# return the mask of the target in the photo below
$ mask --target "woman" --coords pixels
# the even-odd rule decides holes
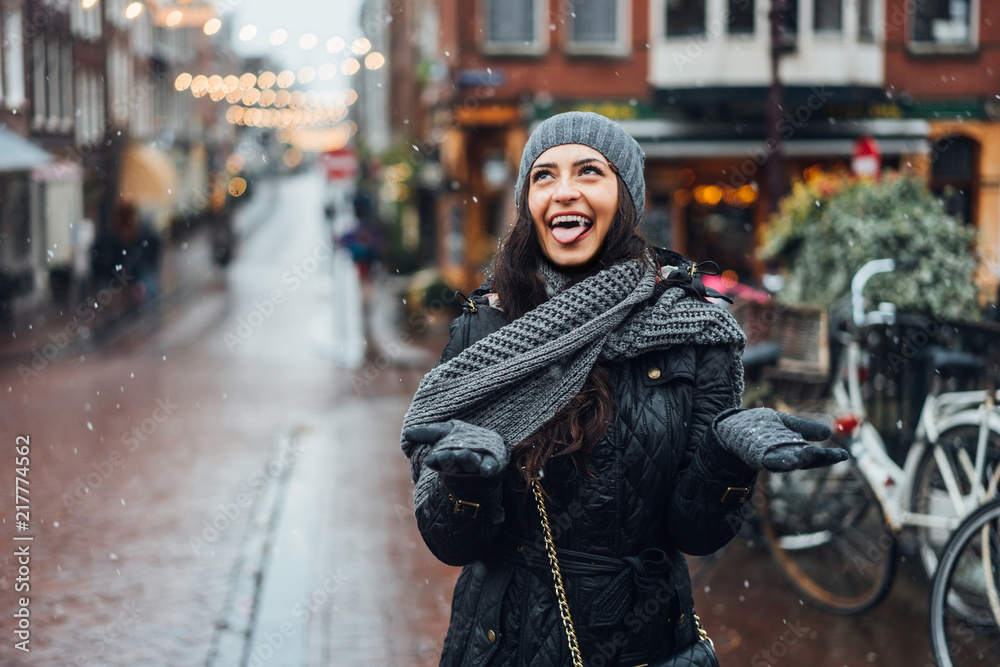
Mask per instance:
[[[830,437],[826,427],[766,409],[741,410],[743,334],[728,313],[707,301],[694,264],[669,251],[651,251],[635,230],[644,206],[643,154],[637,143],[615,123],[597,114],[573,112],[547,119],[532,133],[524,150],[516,186],[517,218],[497,255],[494,276],[468,299],[438,366],[423,379],[404,421],[402,448],[411,460],[418,527],[428,547],[444,563],[463,566],[454,594],[451,621],[441,665],[577,665],[569,647],[572,635],[588,666],[660,664],[698,640],[684,554],[707,554],[723,546],[738,532],[757,470],[786,470],[835,463],[846,453],[805,443]],[[548,557],[541,511],[547,514],[561,587]]]

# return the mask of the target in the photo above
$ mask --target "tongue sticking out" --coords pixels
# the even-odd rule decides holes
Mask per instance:
[[[556,241],[562,244],[569,244],[574,242],[591,228],[588,225],[575,223],[570,226],[557,225],[551,229],[551,234]]]

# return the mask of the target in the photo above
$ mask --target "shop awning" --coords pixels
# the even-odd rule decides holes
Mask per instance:
[[[170,203],[176,198],[178,183],[178,174],[173,161],[166,153],[153,147],[140,144],[132,144],[125,149],[122,157],[121,174],[119,189],[119,199],[133,204],[160,203]]]
[[[804,123],[798,128],[788,124],[781,144],[783,153],[791,157],[851,157],[855,140],[860,136],[871,136],[877,140],[883,155],[926,154],[930,152],[929,125],[925,120],[903,119],[861,119],[857,120],[840,120],[834,123],[823,120]],[[637,139],[648,158],[739,158],[761,153],[768,134],[762,124],[745,124],[738,127],[731,123],[722,123],[655,120],[621,121],[622,127]]]
[[[83,171],[81,167],[75,163],[68,161],[52,161],[52,162],[38,166],[32,169],[31,175],[33,180],[38,181],[50,182],[55,181],[63,181],[82,180],[83,176]]]
[[[0,126],[0,172],[27,171],[44,164],[51,162],[54,158],[47,152],[29,140],[4,126]]]

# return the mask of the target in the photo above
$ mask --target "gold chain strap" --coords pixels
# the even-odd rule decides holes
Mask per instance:
[[[694,618],[698,632],[699,638],[700,640],[707,641],[714,651],[714,643],[702,625],[699,617],[697,614],[693,614]]]
[[[541,491],[537,480],[532,480],[532,487],[537,503],[542,525],[546,550],[551,568],[562,622],[566,633],[574,667],[583,667],[583,662],[571,617],[553,540],[550,526]]]

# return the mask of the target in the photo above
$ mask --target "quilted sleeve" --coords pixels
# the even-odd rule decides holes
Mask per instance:
[[[698,350],[696,370],[692,395],[692,409],[685,448],[679,466],[677,480],[668,505],[666,528],[672,541],[683,552],[694,555],[702,555],[712,553],[730,541],[742,526],[757,473],[723,449],[718,441],[712,422],[719,413],[733,406],[729,353],[723,346],[707,346]]]
[[[430,551],[441,561],[450,565],[461,566],[481,559],[491,547],[499,533],[504,516],[502,504],[502,475],[486,484],[480,479],[463,480],[455,477],[444,478],[430,468],[422,467],[416,484],[414,495],[414,508],[419,531]],[[491,308],[478,290],[468,297],[477,307],[473,311],[467,301],[462,314],[450,324],[450,339],[442,353],[439,364],[447,362],[477,341],[502,327],[506,322],[501,312]]]
[[[502,475],[486,483],[481,479],[465,481],[451,476],[446,484],[443,477],[431,469],[424,467],[417,482],[415,494],[415,513],[419,531],[426,545],[437,558],[448,565],[461,566],[480,559],[486,555],[496,539],[504,519],[504,511],[502,505]]]

